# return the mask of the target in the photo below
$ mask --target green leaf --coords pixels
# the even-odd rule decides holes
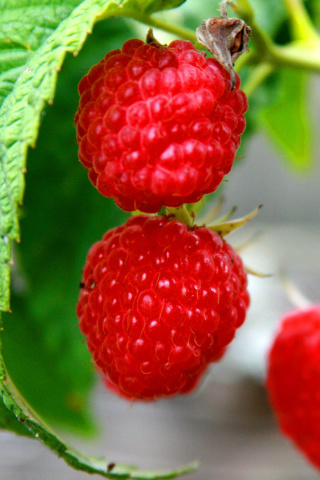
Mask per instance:
[[[92,371],[88,354],[81,342],[82,338],[76,324],[75,310],[81,269],[79,261],[74,263],[69,285],[66,289],[67,278],[66,269],[75,249],[70,249],[70,242],[66,253],[61,246],[66,244],[64,230],[71,236],[72,232],[68,225],[82,221],[76,210],[71,218],[63,217],[63,213],[71,214],[63,202],[72,201],[70,187],[68,200],[53,183],[54,174],[58,185],[65,189],[67,180],[71,186],[75,177],[64,176],[65,168],[55,160],[65,158],[58,153],[56,139],[62,134],[58,131],[63,123],[57,118],[55,138],[44,139],[51,149],[39,159],[39,164],[47,167],[47,171],[36,168],[44,177],[37,176],[30,187],[35,205],[30,205],[30,209],[35,211],[33,220],[24,212],[28,229],[23,238],[26,255],[22,261],[17,248],[15,254],[15,262],[12,268],[14,274],[12,315],[5,315],[4,350],[11,374],[28,401],[47,419],[62,426],[67,424],[71,430],[92,432],[92,424],[88,417],[87,392],[92,383]],[[0,167],[1,186],[0,207],[1,234],[0,243],[0,308],[8,309],[8,303],[10,250],[12,239],[18,239],[18,200],[23,196],[23,173],[27,146],[35,140],[39,126],[43,117],[43,100],[53,96],[56,78],[56,68],[52,77],[52,69],[55,64],[61,63],[66,50],[79,46],[88,29],[88,19],[81,17],[88,10],[82,7],[76,16],[74,12],[64,28],[58,27],[44,44],[37,43],[31,34],[30,41],[38,54],[31,58],[27,68],[43,75],[40,85],[36,86],[36,76],[26,76],[25,83],[20,77],[0,109],[1,136],[0,141],[1,160]],[[40,28],[43,22],[39,8],[32,2],[25,8],[26,18],[22,16],[17,3],[2,16],[9,23],[13,15],[16,21],[12,30],[13,39],[11,45],[24,43],[22,17],[28,29],[39,14],[39,36],[48,34],[50,20],[46,18],[44,29]],[[47,182],[46,190],[48,194],[60,193],[61,203],[48,196],[41,201],[41,187],[45,184],[43,177]],[[16,288],[20,281],[30,286],[28,295],[17,297]],[[65,131],[69,133],[68,144],[74,135],[72,122],[74,111],[68,117]],[[25,270],[29,268],[36,278],[28,277],[19,271],[19,266]],[[52,246],[65,253],[58,263]],[[69,158],[77,160],[73,164],[79,169],[76,150],[75,146]],[[44,281],[41,264],[47,266],[48,281]],[[49,241],[42,236],[43,231],[52,236]],[[42,279],[37,276],[37,266],[42,272]],[[61,238],[57,240],[57,229],[61,229]],[[57,8],[57,19],[61,18],[61,11]],[[7,25],[4,21],[1,28],[3,33]],[[43,160],[49,158],[52,162],[51,166]],[[18,18],[20,18],[20,30],[18,30]],[[75,104],[71,103],[69,108],[73,109]],[[51,13],[44,7],[44,13]],[[63,109],[60,116],[66,115]],[[78,242],[82,249],[84,243]],[[54,10],[50,7],[54,19]],[[30,105],[28,98],[33,99]],[[50,224],[50,229],[44,219]]]
[[[18,206],[22,201],[24,186],[24,174],[27,151],[28,147],[35,145],[40,124],[42,110],[47,102],[52,102],[58,73],[67,52],[77,54],[94,24],[99,19],[114,15],[127,15],[140,6],[146,11],[177,5],[177,1],[161,2],[128,0],[124,2],[120,0],[86,0],[71,11],[72,7],[78,3],[59,1],[54,5],[48,1],[44,2],[43,8],[34,0],[30,2],[16,0],[9,5],[3,1],[0,5],[2,11],[0,41],[0,50],[7,61],[2,68],[1,99],[5,96],[0,109],[0,183],[3,187],[0,198],[0,211],[1,221],[0,228],[1,254],[5,254],[0,260],[0,309],[9,310],[8,275],[7,259],[8,255],[8,240],[19,240]]]
[[[174,478],[180,475],[191,472],[197,468],[197,464],[193,463],[173,471],[139,471],[135,467],[128,465],[117,464],[103,459],[85,455],[77,451],[57,436],[33,411],[21,396],[8,376],[5,367],[2,357],[0,353],[0,394],[9,412],[6,418],[1,415],[2,407],[0,409],[0,424],[3,428],[7,428],[15,431],[16,427],[12,425],[12,413],[25,428],[25,435],[29,431],[33,437],[38,439],[75,469],[84,471],[91,474],[95,473],[107,478],[116,478],[141,480],[146,479],[153,480]],[[6,422],[10,417],[10,423]],[[23,429],[20,433],[24,433]]]
[[[274,101],[262,111],[261,116],[262,125],[265,127],[267,133],[276,146],[284,153],[288,163],[296,171],[303,172],[310,170],[314,163],[313,152],[313,128],[311,114],[307,105],[307,97],[309,90],[309,75],[302,71],[282,69],[279,73],[278,79],[279,87],[279,91]]]
[[[1,80],[4,82],[5,94],[2,87],[2,97],[8,93],[0,108],[0,182],[2,186],[0,200],[1,229],[0,234],[1,247],[0,282],[0,309],[9,310],[8,281],[8,247],[9,239],[19,239],[19,233],[17,205],[22,202],[24,184],[23,174],[28,147],[35,144],[40,122],[40,115],[45,103],[53,99],[57,73],[63,61],[67,51],[75,53],[80,49],[97,16],[115,4],[114,2],[101,2],[100,9],[97,2],[87,0],[72,12],[70,16],[61,21],[69,12],[63,6],[64,14],[59,14],[59,6],[51,7],[52,13],[47,17],[42,14],[42,8],[33,1],[29,2],[15,1],[8,8],[8,2],[2,2],[0,45],[3,57],[12,58],[3,69]],[[23,59],[28,61],[23,67],[17,66]],[[57,11],[57,18],[61,23],[53,21]],[[33,47],[33,53],[28,52]]]
[[[126,0],[120,5],[123,9],[123,15],[131,16],[131,10],[135,11],[136,13],[141,12],[149,14],[162,10],[175,8],[183,4],[187,0]]]
[[[0,106],[5,98],[13,88],[16,80],[23,71],[33,52],[37,50],[40,46],[42,41],[52,34],[59,24],[71,11],[76,5],[80,3],[80,0],[56,0],[53,2],[50,0],[44,0],[40,3],[35,0],[0,0],[0,15],[1,19],[0,28]]]
[[[78,161],[73,119],[79,98],[76,86],[87,68],[98,61],[109,51],[120,46],[131,34],[126,21],[117,18],[110,22],[101,22],[97,24],[78,57],[67,56],[58,80],[54,104],[43,111],[37,147],[29,151],[28,160],[27,187],[24,199],[24,207],[21,213],[21,243],[13,248],[11,315],[4,313],[3,353],[10,376],[21,393],[32,407],[46,422],[79,433],[91,433],[93,429],[89,414],[88,394],[91,389],[94,370],[83,338],[78,328],[75,310],[82,270],[87,252],[91,244],[100,239],[107,230],[125,221],[127,216],[115,206],[114,202],[101,196],[87,179],[87,172]]]

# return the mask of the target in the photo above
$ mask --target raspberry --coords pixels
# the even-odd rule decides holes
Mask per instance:
[[[303,310],[293,311],[284,317],[279,331],[275,339],[269,355],[267,386],[271,403],[276,413],[281,429],[304,453],[315,466],[320,470],[320,304]]]
[[[83,77],[79,84],[80,102],[75,118],[80,161],[89,171],[89,178],[103,196],[113,197],[119,207],[127,211],[140,210],[147,213],[158,212],[163,205],[174,207],[199,201],[203,195],[215,191],[232,166],[236,151],[240,144],[240,136],[245,127],[244,113],[248,106],[245,94],[239,89],[240,81],[236,74],[235,88],[231,90],[230,73],[216,61],[195,50],[193,44],[187,41],[174,41],[168,46],[162,46],[155,42],[147,44],[140,40],[133,39],[124,43],[121,50],[112,50]]]
[[[95,363],[113,390],[128,398],[150,400],[159,397],[190,392],[196,385],[210,362],[218,361],[235,335],[235,330],[244,322],[249,300],[247,289],[247,276],[240,258],[218,234],[204,227],[191,229],[181,222],[158,216],[151,217],[140,215],[131,218],[123,225],[107,232],[101,241],[94,244],[89,251],[83,273],[82,287],[77,307],[80,329],[86,337],[88,347],[93,356]]]

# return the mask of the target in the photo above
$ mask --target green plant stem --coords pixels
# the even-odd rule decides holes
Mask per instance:
[[[189,227],[192,227],[193,223],[193,218],[190,214],[185,205],[182,206],[182,207],[175,208],[177,207],[166,207],[166,213],[167,215],[171,215],[175,217],[175,220],[179,221],[185,224]]]
[[[293,42],[285,46],[281,46],[273,45],[271,49],[268,53],[268,60],[275,66],[298,68],[316,72],[320,72],[320,41],[315,45],[314,43],[310,44],[309,42]]]
[[[256,46],[256,50],[253,54],[241,57],[238,62],[237,71],[254,59],[254,63],[258,64],[262,62],[264,64],[268,63],[274,66],[291,67],[320,72],[320,38],[316,32],[300,0],[285,0],[289,12],[292,20],[296,22],[296,30],[298,29],[300,41],[296,41],[284,46],[277,46],[271,39],[261,28],[255,21],[253,10],[248,0],[238,0],[235,10],[248,24],[252,29],[252,38]]]
[[[241,11],[242,14],[245,15],[247,21],[250,26],[253,23],[254,19],[254,11],[249,1],[247,0],[238,0],[236,1],[238,2],[233,4],[233,9],[237,12]]]
[[[289,15],[293,31],[294,38],[297,40],[302,40],[319,41],[319,37],[313,24],[303,3],[301,0],[283,0]]]
[[[252,38],[261,57],[262,58],[271,50],[273,43],[271,39],[260,27],[256,22],[254,16],[251,6],[247,0],[239,0],[240,8],[237,8],[236,10],[240,16],[250,26],[252,30]],[[246,6],[246,8],[242,8],[242,6]]]
[[[273,45],[271,50],[265,58],[268,60],[258,64],[256,52],[252,52],[251,58],[247,57],[247,61],[243,61],[239,66],[237,63],[237,72],[246,64],[251,62],[256,64],[250,76],[242,88],[249,98],[252,94],[275,69],[280,67],[297,68],[320,73],[320,44],[318,49],[307,49],[305,42],[300,44],[293,43],[283,47]]]
[[[255,59],[256,57],[256,53],[255,52],[250,50],[249,52],[244,55],[240,56],[237,60],[235,64],[234,69],[238,74],[244,66],[247,65],[253,64],[257,64],[257,62]]]
[[[262,63],[256,67],[247,81],[243,86],[242,89],[246,94],[248,98],[249,98],[259,85],[274,71],[275,67],[269,63]]]
[[[251,63],[258,64],[262,63],[263,65],[255,81],[252,80],[253,85],[258,82],[259,77],[266,73],[266,64],[275,67],[290,67],[320,72],[320,39],[317,34],[311,36],[310,29],[304,30],[309,32],[307,41],[305,36],[303,41],[296,41],[284,46],[279,46],[273,43],[272,39],[267,35],[255,21],[253,9],[250,4],[249,0],[238,0],[233,9],[251,26],[253,32],[252,35],[255,45],[255,52],[249,55],[245,55],[238,60],[236,68],[238,72],[245,64]],[[125,16],[147,25],[173,34],[180,38],[186,39],[196,44],[196,36],[194,31],[179,26],[174,24],[169,24],[144,13],[129,9],[116,7],[112,13],[113,16]],[[295,4],[299,4],[301,0],[286,0],[292,9]],[[305,20],[301,22],[301,28],[306,24],[308,17],[304,16]]]
[[[196,36],[194,31],[186,28],[180,27],[179,25],[166,23],[156,18],[141,12],[134,10],[130,10],[126,8],[123,12],[121,8],[117,8],[113,14],[113,16],[125,16],[135,20],[146,25],[166,31],[175,35],[180,38],[188,40],[194,43],[197,41]]]

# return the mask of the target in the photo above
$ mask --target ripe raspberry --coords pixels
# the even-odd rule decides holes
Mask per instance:
[[[130,218],[125,224],[106,233],[102,240],[93,245],[88,254],[83,274],[82,288],[77,307],[81,330],[86,336],[88,346],[98,367],[112,385],[113,390],[128,398],[149,399],[192,391],[209,364],[220,359],[227,345],[233,339],[236,329],[243,323],[249,302],[246,273],[241,260],[229,245],[217,234],[206,228],[189,229],[185,224],[161,216],[150,217],[142,215]]]
[[[117,205],[124,210],[130,211],[138,209],[144,212],[158,212],[163,205],[175,207],[187,203],[197,202],[205,194],[215,191],[224,177],[231,169],[245,124],[244,114],[248,106],[245,94],[239,89],[240,81],[237,75],[235,88],[231,91],[230,74],[216,61],[195,50],[189,41],[174,41],[168,46],[162,46],[157,43],[145,44],[142,40],[133,39],[124,43],[121,50],[112,50],[84,76],[79,85],[80,103],[75,118],[80,161],[89,171],[89,178],[101,194],[107,197],[113,197]]]
[[[291,438],[298,448],[300,448],[316,467],[320,469],[320,305],[289,313],[283,319],[280,330],[275,339],[269,355],[269,360],[267,380],[267,385],[271,403],[276,413],[281,428],[284,434]]]

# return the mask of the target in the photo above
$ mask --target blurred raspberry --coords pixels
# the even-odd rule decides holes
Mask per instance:
[[[277,416],[280,427],[284,434],[291,438],[298,448],[302,450],[313,464],[320,470],[320,305],[316,305],[306,309],[293,311],[284,317],[269,354],[267,385],[271,403]]]
[[[193,44],[187,41],[174,41],[167,47],[154,42],[146,45],[142,40],[133,39],[124,43],[121,50],[111,51],[83,77],[79,84],[80,102],[75,118],[80,161],[89,171],[89,178],[103,196],[113,197],[119,207],[127,211],[140,210],[144,212],[158,212],[162,206],[179,206],[185,203],[197,202],[205,194],[215,191],[224,177],[231,169],[245,124],[244,114],[248,106],[245,94],[239,89],[240,81],[237,74],[235,88],[231,90],[230,74],[215,60],[195,50]]]

